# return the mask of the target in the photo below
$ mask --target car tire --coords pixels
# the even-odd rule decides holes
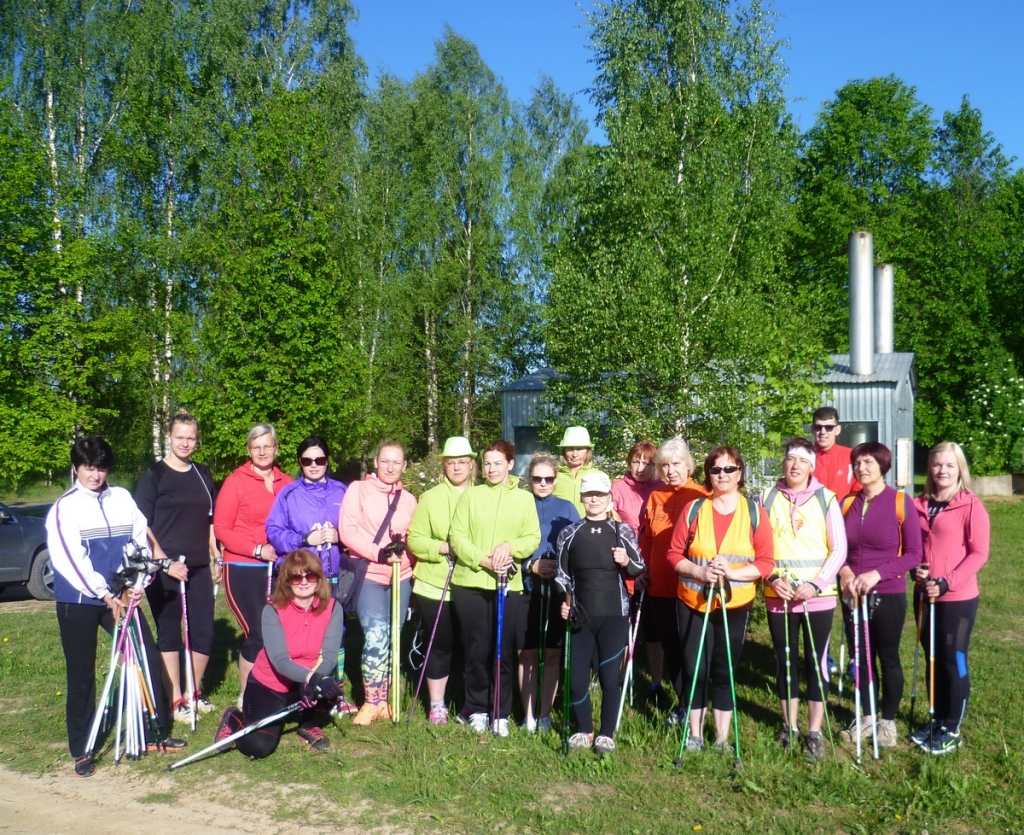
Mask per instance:
[[[51,564],[48,549],[42,549],[34,557],[27,584],[27,588],[32,597],[38,600],[51,601],[55,599],[55,594],[53,588],[54,573]]]

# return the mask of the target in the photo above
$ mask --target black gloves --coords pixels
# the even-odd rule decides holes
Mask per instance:
[[[321,698],[330,701],[334,701],[341,697],[343,693],[341,686],[331,677],[314,672],[302,688],[303,696],[311,702]]]

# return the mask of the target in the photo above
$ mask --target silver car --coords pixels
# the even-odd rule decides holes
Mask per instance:
[[[45,517],[50,505],[44,504],[11,506],[0,503],[0,590],[7,586],[26,585],[30,594],[38,600],[53,600],[55,596],[53,588],[53,574],[46,540]]]

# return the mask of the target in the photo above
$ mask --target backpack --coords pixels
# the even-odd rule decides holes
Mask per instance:
[[[774,501],[780,492],[778,488],[773,486],[765,498],[763,506],[766,513],[770,518],[770,510]],[[820,486],[813,494],[817,497],[823,513],[827,518],[827,500],[824,492],[826,488]]]

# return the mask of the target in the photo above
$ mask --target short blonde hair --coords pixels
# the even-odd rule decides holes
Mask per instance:
[[[689,476],[693,476],[696,465],[687,443],[682,438],[677,436],[663,442],[658,449],[655,461],[659,477],[663,476],[662,466],[670,460],[678,458],[687,466]]]
[[[957,486],[958,491],[972,492],[972,481],[967,461],[960,445],[954,442],[942,442],[929,449],[927,472],[924,491],[925,497],[936,498],[938,492],[931,473],[931,467],[935,457],[942,453],[952,453],[957,463],[959,471],[959,478]]]
[[[247,441],[247,448],[251,446],[252,442],[265,435],[270,435],[275,446],[279,445],[277,434],[273,425],[268,423],[261,423],[256,425],[248,432]]]

